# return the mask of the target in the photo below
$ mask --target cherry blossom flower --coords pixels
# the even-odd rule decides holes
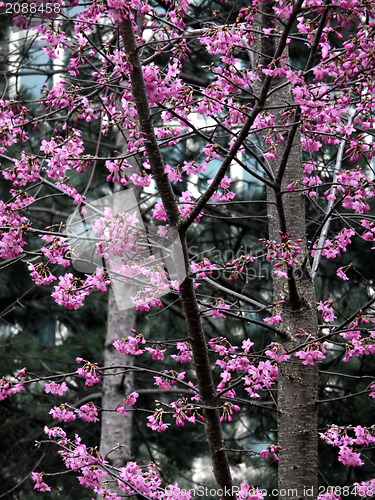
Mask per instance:
[[[247,339],[242,342],[242,348],[244,351],[244,353],[249,353],[249,352],[251,348],[254,344],[255,343],[250,340],[251,339]]]
[[[63,306],[69,309],[77,309],[83,305],[85,297],[89,294],[89,289],[83,286],[83,282],[80,278],[75,278],[72,273],[68,273],[63,276],[59,276],[59,285],[54,286],[55,291],[50,295],[55,299],[58,304]]]
[[[130,335],[127,337],[120,340],[116,340],[112,343],[117,351],[127,355],[127,354],[138,355],[142,354],[144,351],[144,349],[138,348],[139,344],[144,345],[146,342],[142,334],[139,334],[134,337]]]
[[[159,388],[169,390],[180,380],[182,380],[185,378],[186,372],[182,372],[178,373],[172,370],[164,370],[160,376],[156,376],[154,377],[155,383]]]
[[[371,479],[370,481],[363,481],[359,483],[356,482],[352,485],[356,487],[357,493],[360,497],[366,497],[364,498],[370,497],[370,498],[374,496],[375,488],[375,479]]]
[[[177,349],[181,352],[177,355],[171,355],[171,358],[182,363],[187,363],[191,361],[193,357],[193,355],[190,344],[186,342],[178,342],[177,345]]]
[[[319,342],[314,342],[306,347],[305,349],[297,351],[295,354],[295,356],[301,359],[303,365],[315,365],[318,360],[325,359],[326,350],[324,348]]]
[[[60,384],[53,381],[52,381],[48,383],[45,383],[45,392],[53,394],[62,395],[69,389],[67,385],[64,381]]]
[[[57,279],[50,271],[47,265],[40,263],[35,265],[29,262],[28,267],[30,274],[34,281],[38,285],[49,285],[53,281]]]
[[[271,317],[268,317],[264,318],[264,321],[272,324],[276,326],[281,323],[282,323],[283,320],[281,315],[279,314],[277,314]]]
[[[136,392],[132,392],[128,397],[123,400],[123,405],[121,406],[118,404],[117,404],[115,409],[120,413],[121,413],[125,416],[127,416],[126,406],[133,406],[136,402],[136,401],[139,396],[140,395]]]
[[[268,458],[270,454],[271,453],[276,461],[278,462],[280,460],[278,456],[282,449],[282,447],[277,445],[271,444],[273,445],[269,445],[260,452],[260,456],[261,456],[264,458]]]
[[[238,412],[240,411],[240,407],[237,405],[233,404],[229,402],[225,402],[223,406],[223,413],[220,418],[221,422],[225,421],[229,421],[229,423],[232,419],[233,411]]]
[[[40,473],[32,472],[31,475],[34,482],[35,482],[34,489],[42,492],[46,492],[51,491],[51,488],[43,481],[44,473]]]
[[[49,413],[53,418],[64,421],[65,422],[72,421],[76,419],[76,415],[74,411],[66,404],[63,404],[58,407],[53,407],[49,412]]]
[[[97,408],[95,406],[93,402],[89,402],[89,403],[83,405],[77,410],[76,411],[77,415],[82,419],[88,422],[95,422],[99,421]]]
[[[28,368],[24,367],[15,374],[15,379],[20,379],[18,378],[24,379],[26,377],[27,373],[27,369]]]
[[[272,342],[268,347],[267,345],[268,348],[265,352],[265,354],[273,359],[277,362],[279,363],[285,361],[287,361],[291,356],[287,354],[287,353],[281,344]]]
[[[338,460],[344,464],[344,465],[357,466],[361,466],[365,463],[360,459],[360,454],[361,453],[355,452],[350,448],[349,447],[344,445],[340,448]]]
[[[147,347],[144,349],[152,354],[152,359],[156,360],[160,360],[163,361],[164,359],[164,354],[166,351],[166,349],[161,349],[158,347],[154,348],[154,347],[151,348]]]
[[[349,279],[345,273],[345,271],[352,265],[348,265],[348,266],[338,268],[336,272],[337,276],[344,280],[349,280]]]
[[[322,311],[322,316],[326,321],[331,322],[336,318],[332,306],[332,301],[321,301],[317,302],[318,306],[317,305],[317,310]]]
[[[13,394],[17,393],[24,389],[24,384],[23,380],[15,384],[11,381],[4,377],[0,379],[0,401],[4,399],[10,395]]]
[[[85,385],[90,386],[100,382],[100,374],[99,376],[100,371],[101,371],[96,363],[85,362],[85,366],[77,368],[77,373],[82,376],[85,377]],[[83,359],[81,358],[76,358],[76,361],[79,363],[83,361]]]
[[[163,419],[163,417],[164,411],[161,409],[157,409],[154,414],[147,417],[148,423],[147,422],[147,427],[149,427],[153,430],[159,432],[164,432],[171,425],[168,423],[164,423],[162,419]]]

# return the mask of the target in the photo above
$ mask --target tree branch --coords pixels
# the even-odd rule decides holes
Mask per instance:
[[[184,310],[189,340],[192,347],[195,368],[201,404],[204,405],[205,426],[215,478],[220,488],[224,490],[223,498],[227,500],[234,498],[232,492],[232,481],[226,449],[224,443],[219,412],[217,408],[217,397],[209,360],[207,345],[200,318],[200,314],[192,278],[187,276],[180,286],[180,295]],[[180,215],[173,191],[167,175],[164,170],[164,162],[154,133],[146,89],[143,77],[142,68],[134,32],[132,20],[124,20],[120,26],[120,31],[128,58],[132,91],[138,114],[140,132],[144,136],[145,148],[156,183],[158,191],[167,214],[170,224],[179,231],[185,262],[186,269],[189,269],[189,255],[185,231],[189,224],[181,224],[182,217]]]

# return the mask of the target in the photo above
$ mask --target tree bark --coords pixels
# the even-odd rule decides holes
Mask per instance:
[[[284,134],[284,141],[277,144],[277,157],[269,162],[275,178],[274,188],[267,188],[268,208],[269,238],[280,242],[280,232],[290,234],[289,239],[293,241],[300,239],[301,251],[298,261],[288,273],[288,279],[275,276],[273,283],[273,300],[283,319],[281,326],[286,335],[286,340],[282,340],[284,348],[289,352],[295,352],[301,344],[306,342],[306,336],[295,336],[301,333],[301,328],[310,335],[315,336],[318,328],[314,287],[309,266],[303,266],[307,250],[306,238],[305,200],[302,192],[289,192],[285,187],[303,176],[302,154],[300,136],[298,125],[299,120],[298,109],[294,116],[294,123]],[[278,480],[279,500],[301,500],[307,497],[317,498],[317,475],[318,465],[317,442],[317,405],[318,371],[316,366],[304,366],[293,354],[289,361],[280,364],[278,386],[278,443],[282,448],[278,470]],[[275,126],[283,129],[282,114],[292,103],[290,87],[284,80],[278,79],[271,85],[265,108],[274,115]],[[262,66],[266,67],[272,60],[276,67],[278,62],[275,58],[274,38],[261,35]],[[271,2],[262,3],[261,28],[273,27],[274,15]],[[275,84],[281,87],[274,91]]]
[[[134,389],[134,372],[130,370],[126,373],[116,375],[120,370],[116,368],[110,369],[111,366],[115,367],[124,366],[131,367],[134,363],[134,356],[121,353],[116,350],[113,345],[114,340],[127,336],[136,324],[136,311],[134,307],[124,310],[119,310],[113,288],[111,286],[108,296],[107,329],[104,350],[104,364],[106,368],[106,375],[103,379],[102,392],[102,406],[106,411],[102,412],[101,425],[100,453],[110,461],[111,465],[117,468],[124,466],[131,457],[132,450],[131,446],[132,438],[133,413],[129,409],[127,417],[116,411],[116,405],[121,404],[124,397],[129,395]],[[116,142],[118,151],[126,151],[126,142],[128,135],[128,129],[118,132]],[[139,171],[136,157],[132,157],[129,161],[132,167],[131,173]],[[123,496],[123,491],[119,489],[117,483],[111,485],[111,491]],[[123,186],[118,181],[113,188],[113,193],[123,190]],[[117,206],[115,197],[113,209],[117,212],[122,212],[123,206]],[[134,191],[138,198],[139,190],[135,186]]]
[[[123,415],[115,410],[116,405],[121,404],[124,397],[134,390],[133,371],[116,375],[119,371],[118,367],[106,370],[102,388],[102,406],[106,411],[102,412],[101,421],[101,429],[100,452],[116,467],[124,466],[131,456],[132,422],[132,412],[128,411],[128,416]],[[136,312],[133,308],[122,311],[118,310],[113,292],[110,289],[108,300],[108,319],[104,353],[104,366],[108,367],[129,366],[133,364],[133,356],[125,356],[113,347],[113,341],[127,335],[134,326],[136,318]]]

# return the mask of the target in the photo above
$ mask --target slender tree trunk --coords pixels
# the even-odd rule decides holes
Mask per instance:
[[[277,144],[277,157],[269,163],[274,176],[274,189],[267,188],[268,205],[269,235],[270,240],[281,241],[280,231],[284,234],[288,234],[291,241],[302,239],[299,243],[302,248],[297,262],[287,275],[289,279],[274,277],[273,290],[274,302],[283,319],[281,326],[287,336],[282,342],[287,351],[295,352],[301,344],[306,342],[307,336],[299,336],[303,331],[315,337],[318,328],[316,310],[315,294],[309,265],[302,267],[306,254],[306,234],[305,201],[303,193],[286,191],[286,186],[303,176],[301,143],[298,125],[299,118],[297,110],[294,117],[295,126],[290,126],[284,134],[284,140]],[[278,443],[282,448],[278,470],[278,478],[279,500],[292,499],[317,498],[317,403],[318,371],[316,366],[305,366],[293,355],[289,362],[281,363],[279,370],[278,393]],[[274,117],[276,127],[282,128],[282,115],[286,107],[292,103],[292,96],[288,85],[281,79],[272,84],[265,106]],[[275,57],[274,38],[261,35],[261,49],[263,66],[267,66]],[[261,28],[273,27],[272,2],[265,2],[262,6]],[[274,85],[281,86],[275,93]]]
[[[223,490],[222,498],[226,500],[234,498],[231,474],[220,421],[220,416],[217,406],[218,402],[208,354],[207,344],[201,322],[200,314],[192,278],[187,276],[180,286],[180,297],[183,305],[188,335],[192,348],[198,388],[205,421],[206,434],[211,457],[213,472],[219,488]],[[130,76],[133,96],[138,115],[139,129],[145,139],[145,147],[158,192],[164,205],[170,226],[179,232],[185,261],[186,273],[189,274],[189,258],[185,231],[182,227],[184,220],[179,211],[171,184],[166,173],[163,160],[154,131],[142,70],[142,65],[132,23],[126,19],[120,26],[120,32],[130,65]]]
[[[134,386],[133,379],[133,372],[116,375],[120,370],[116,368],[106,370],[106,375],[103,379],[102,394],[102,406],[106,411],[102,412],[101,423],[101,432],[100,451],[103,456],[107,456],[113,466],[118,467],[124,466],[131,456],[132,422],[132,411],[128,412],[128,416],[123,415],[115,410],[116,405],[121,403],[125,396],[132,392]],[[108,367],[128,366],[132,364],[134,357],[129,355],[125,357],[123,353],[118,352],[113,346],[113,341],[129,334],[130,329],[134,327],[136,318],[136,312],[133,308],[123,311],[118,310],[113,292],[110,289],[108,300],[108,314],[104,356],[104,366]]]
[[[106,369],[106,375],[103,379],[102,392],[102,406],[106,411],[102,412],[101,423],[101,430],[100,451],[102,455],[107,457],[113,466],[118,468],[124,466],[130,458],[132,451],[131,447],[132,437],[133,412],[129,410],[127,416],[115,411],[116,405],[121,404],[122,400],[134,390],[134,376],[132,371],[116,375],[120,368]],[[104,367],[112,367],[126,366],[131,367],[134,363],[134,356],[118,352],[113,346],[113,341],[127,336],[136,324],[136,311],[134,307],[124,310],[119,310],[113,290],[111,286],[108,297],[107,329],[104,350]],[[129,131],[125,130],[118,133],[116,142],[118,151],[126,151],[126,142]],[[133,157],[129,162],[132,166],[132,172],[138,172],[137,158]],[[124,494],[117,485],[111,485],[111,490],[119,495]],[[114,194],[124,189],[120,183],[115,183],[113,190]],[[123,207],[114,205],[115,212],[121,212]],[[134,188],[136,195],[138,194],[138,189]]]

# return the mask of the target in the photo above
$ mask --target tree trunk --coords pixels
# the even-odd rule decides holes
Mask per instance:
[[[113,341],[127,335],[130,329],[135,325],[136,317],[136,312],[133,307],[119,312],[113,291],[111,288],[108,295],[107,329],[104,350],[104,366],[108,368],[102,384],[102,407],[105,411],[101,412],[101,424],[100,453],[114,468],[124,467],[131,457],[132,449],[132,436],[133,412],[129,411],[127,417],[116,411],[116,405],[121,404],[125,396],[130,394],[134,388],[134,379],[133,372],[119,374],[119,366],[131,366],[134,362],[134,357],[130,355],[126,356],[115,349],[113,345]],[[112,493],[122,496],[123,492],[118,486],[117,481],[113,480],[108,484]],[[117,367],[111,370],[110,366]]]
[[[191,344],[199,394],[205,420],[205,429],[211,457],[213,472],[218,486],[223,492],[222,499],[227,500],[234,499],[232,478],[225,445],[223,435],[219,412],[217,408],[218,400],[209,359],[207,344],[202,325],[196,296],[193,284],[193,280],[189,275],[184,280],[180,285],[180,298],[183,306],[189,340]],[[189,257],[186,236],[186,229],[181,227],[184,220],[179,211],[173,190],[165,171],[165,166],[154,131],[142,69],[142,65],[134,32],[132,21],[124,20],[120,27],[120,32],[127,56],[131,64],[129,70],[134,102],[136,106],[138,115],[139,129],[143,136],[147,155],[159,195],[162,201],[171,227],[178,231],[181,241],[186,273],[189,274]]]
[[[284,234],[290,234],[289,240],[294,241],[300,239],[301,252],[295,265],[289,270],[287,279],[275,276],[273,284],[273,299],[277,309],[283,319],[281,326],[287,337],[282,340],[283,346],[288,352],[295,352],[301,344],[306,343],[307,337],[301,334],[301,329],[312,336],[316,335],[318,326],[317,321],[315,293],[309,265],[304,264],[306,253],[306,234],[305,201],[303,193],[287,191],[285,186],[303,177],[301,141],[298,126],[299,118],[297,109],[294,116],[294,125],[289,126],[283,135],[285,140],[277,144],[277,157],[268,162],[274,176],[274,188],[267,188],[269,230],[269,239],[280,242],[280,231]],[[318,371],[316,366],[302,365],[301,361],[293,356],[289,361],[280,364],[278,386],[278,443],[282,448],[278,470],[278,480],[279,500],[292,499],[316,498],[318,461],[317,448],[317,405]],[[265,108],[274,115],[275,126],[282,130],[282,114],[293,103],[289,85],[283,79],[275,79],[270,89]],[[274,38],[262,35],[261,40],[262,66],[266,67],[275,57]],[[261,28],[271,27],[273,17],[272,2],[262,4]],[[276,85],[281,87],[274,91]]]
[[[109,411],[102,412],[101,421],[101,432],[100,451],[102,455],[107,457],[113,466],[118,467],[124,466],[131,456],[132,422],[132,412],[128,411],[128,416],[123,415],[115,410],[116,405],[121,404],[125,396],[133,391],[133,372],[116,375],[120,370],[116,368],[106,370],[106,375],[103,379],[102,392],[102,408]],[[133,364],[134,356],[125,356],[113,347],[113,341],[129,334],[130,329],[134,327],[136,318],[136,310],[132,308],[122,311],[118,310],[113,292],[110,289],[108,300],[108,319],[105,346],[104,366],[109,367],[128,366]]]
[[[102,412],[101,428],[100,453],[104,456],[108,454],[108,458],[113,466],[118,468],[124,466],[131,457],[131,451],[133,413],[129,409],[127,417],[116,411],[116,405],[121,404],[125,396],[129,395],[134,389],[134,375],[133,371],[116,375],[121,370],[115,368],[106,370],[106,375],[103,379],[102,392],[102,407],[108,411]],[[130,334],[130,330],[136,326],[136,311],[134,307],[123,310],[119,310],[113,288],[111,286],[108,297],[107,329],[104,350],[104,367],[130,366],[134,365],[134,356],[121,353],[116,350],[113,345],[114,340],[120,339]],[[129,133],[126,129],[118,132],[116,140],[117,150],[126,152],[126,141]],[[132,157],[129,162],[133,168],[126,173],[130,174],[139,170],[136,157]],[[113,188],[114,194],[124,189],[118,181]],[[124,493],[117,486],[111,485],[111,491],[120,495]],[[122,205],[117,206],[115,197],[113,209],[120,213],[123,209]],[[138,199],[139,191],[135,186],[133,190]]]

